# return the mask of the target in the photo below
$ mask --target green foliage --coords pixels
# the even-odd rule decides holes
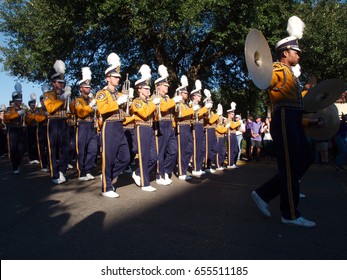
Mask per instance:
[[[67,73],[70,83],[77,82],[80,78],[80,69],[84,66],[92,67],[94,88],[102,87],[104,71],[107,67],[106,59],[109,53],[116,52],[121,58],[123,73],[128,73],[132,82],[138,78],[137,71],[144,62],[153,69],[153,78],[156,78],[156,70],[161,63],[167,66],[169,71],[172,94],[178,84],[181,74],[187,74],[192,89],[196,79],[201,79],[204,88],[210,88],[214,94],[213,98],[217,103],[221,101],[225,109],[229,108],[230,102],[234,101],[238,104],[237,108],[244,116],[248,113],[265,113],[267,98],[265,93],[260,93],[249,79],[244,58],[244,47],[246,35],[252,27],[262,31],[272,49],[277,41],[287,36],[286,27],[288,18],[294,14],[302,18],[306,25],[304,36],[300,43],[304,50],[301,63],[304,78],[314,72],[319,79],[334,77],[346,78],[347,55],[344,41],[347,36],[346,15],[347,6],[345,2],[332,0],[316,1],[273,0],[269,1],[253,0],[249,1],[225,0],[165,0],[159,1],[147,0],[7,0],[0,3],[0,30],[8,37],[8,46],[1,46],[4,68],[10,74],[34,82],[41,83],[49,78],[53,71],[52,67],[56,59],[63,59],[67,66]]]

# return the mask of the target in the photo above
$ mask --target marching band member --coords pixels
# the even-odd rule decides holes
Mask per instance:
[[[181,81],[181,86],[176,89],[176,95],[182,96],[182,99],[177,108],[175,118],[178,149],[177,164],[178,162],[178,178],[181,180],[189,180],[193,178],[187,174],[187,172],[190,160],[193,154],[193,137],[191,131],[191,122],[192,116],[195,111],[199,110],[200,106],[195,104],[192,109],[188,102],[189,98],[189,94],[187,88],[188,84],[188,80],[186,76],[182,74]]]
[[[125,136],[127,140],[128,146],[129,147],[130,159],[129,164],[127,168],[124,172],[127,173],[132,173],[131,163],[133,162],[136,156],[136,154],[134,151],[134,144],[133,146],[134,140],[135,120],[135,119],[131,105],[134,95],[134,89],[130,87],[129,88],[128,92],[129,98],[129,99],[126,106],[123,106],[124,112],[125,114],[129,113],[129,116],[126,115],[125,119],[123,123],[123,128]]]
[[[102,145],[102,196],[110,198],[116,198],[120,196],[114,190],[113,183],[122,172],[128,165],[130,161],[129,151],[127,141],[124,134],[123,127],[124,115],[123,110],[118,107],[126,102],[127,102],[128,96],[121,93],[117,93],[117,88],[120,82],[121,75],[120,70],[121,65],[119,55],[112,53],[106,58],[109,65],[105,72],[107,85],[96,93],[95,98],[98,110],[102,116],[103,122],[101,135]]]
[[[224,122],[223,112],[223,108],[221,104],[218,104],[217,109],[217,114],[219,117],[215,130],[216,133],[217,143],[216,166],[217,171],[218,170],[225,170],[224,163],[226,156],[225,140],[225,136],[228,130],[229,129],[225,127]]]
[[[150,90],[151,71],[149,66],[144,64],[140,68],[141,78],[135,82],[135,89],[139,96],[133,100],[132,107],[134,114],[136,126],[135,125],[134,152],[138,153],[139,161],[137,169],[133,172],[132,176],[136,184],[141,187],[141,190],[151,192],[156,191],[156,189],[150,185],[150,173],[155,165],[158,158],[156,150],[156,146],[155,133],[153,127],[153,123],[154,113],[160,103],[160,98],[156,97],[151,101],[149,100]]]
[[[25,122],[27,126],[27,148],[29,160],[29,164],[33,164],[35,163],[39,164],[38,158],[37,141],[36,135],[37,129],[37,123],[35,119],[35,116],[37,112],[36,105],[36,95],[35,93],[31,93],[29,103],[28,101],[29,108],[26,114],[25,121]]]
[[[208,114],[205,114],[204,124],[205,134],[205,141],[206,145],[205,150],[206,154],[205,155],[205,172],[210,173],[214,173],[217,171],[213,168],[214,163],[215,165],[217,150],[217,142],[216,133],[215,129],[218,121],[219,121],[219,116],[218,114],[214,114],[209,110],[212,108],[208,109]],[[209,90],[205,89],[204,92],[206,99],[204,100],[205,106],[213,105],[213,102],[211,98],[211,94]]]
[[[172,125],[174,120],[175,105],[182,100],[182,96],[176,96],[171,99],[167,94],[169,86],[167,68],[163,65],[159,65],[158,72],[161,77],[155,80],[156,93],[154,96],[160,98],[160,107],[157,113],[161,114],[157,118],[158,123],[158,128],[156,137],[158,142],[157,147],[158,158],[157,165],[157,174],[156,183],[162,185],[168,185],[172,183],[170,176],[175,166],[177,157],[177,143],[174,129]]]
[[[89,67],[84,67],[81,69],[82,73],[82,79],[79,83],[80,88],[79,88],[81,95],[74,100],[74,109],[77,120],[76,137],[77,141],[76,145],[77,161],[77,168],[79,176],[78,180],[86,181],[96,179],[91,173],[97,154],[98,145],[97,144],[97,134],[95,126],[95,121],[94,117],[96,109],[96,103],[95,99],[89,97],[91,89],[91,72]]]
[[[64,173],[66,173],[68,163],[69,145],[69,134],[67,122],[67,108],[71,94],[71,88],[67,85],[64,90],[65,81],[64,78],[65,68],[65,64],[62,60],[57,60],[54,65],[55,73],[51,77],[53,89],[44,93],[43,96],[44,105],[48,113],[47,134],[49,157],[50,173],[53,183],[58,184],[64,183],[66,180]],[[59,150],[59,165],[57,162],[57,150]]]
[[[191,92],[192,105],[195,109],[194,114],[192,119],[193,131],[193,141],[194,145],[193,154],[193,167],[192,176],[200,176],[206,173],[201,170],[204,162],[205,151],[206,145],[205,141],[204,122],[205,115],[208,113],[208,109],[212,108],[212,103],[207,103],[203,108],[194,105],[199,105],[202,97],[201,92],[202,86],[200,80],[196,80],[195,85],[196,88]]]
[[[24,118],[26,113],[25,110],[26,110],[22,103],[22,88],[21,84],[17,82],[15,85],[15,90],[12,94],[13,106],[8,107],[4,115],[4,121],[8,128],[7,136],[8,150],[8,155],[11,163],[12,169],[14,174],[19,174],[19,167],[23,158],[25,150],[26,140],[24,126]]]
[[[228,130],[227,135],[228,133],[227,140],[227,168],[230,169],[234,169],[239,167],[236,164],[238,153],[238,145],[236,136],[236,132],[239,127],[240,127],[240,123],[234,121],[236,103],[232,102],[230,105],[230,109],[227,110],[228,117],[226,126]]]
[[[43,95],[41,95],[39,99],[40,99],[41,106],[37,111],[35,115],[35,120],[37,124],[37,131],[36,135],[38,148],[38,152],[41,171],[46,172],[50,171],[49,170],[48,165],[48,157],[49,159],[48,152],[47,130],[48,113],[45,107],[43,99]],[[44,84],[41,88],[43,93],[49,91],[48,85]]]
[[[279,171],[275,176],[252,192],[252,197],[262,214],[267,217],[271,217],[271,213],[269,209],[268,203],[277,196],[280,195],[280,199],[281,223],[310,228],[316,226],[315,222],[306,219],[302,217],[298,209],[300,190],[299,180],[307,170],[313,161],[309,143],[308,142],[302,124],[303,106],[300,87],[292,71],[291,66],[295,66],[299,62],[301,51],[297,41],[302,37],[304,23],[297,17],[291,17],[288,22],[287,30],[291,36],[281,40],[275,45],[277,56],[279,61],[273,64],[272,80],[271,80],[268,91],[273,110],[272,115],[271,130]],[[317,119],[314,124],[320,127],[324,125],[324,120]],[[291,32],[295,29],[295,33]]]

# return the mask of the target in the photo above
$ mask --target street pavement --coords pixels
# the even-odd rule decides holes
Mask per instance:
[[[1,234],[0,241],[0,256],[2,260],[57,260],[186,260],[343,260],[347,259],[347,173],[332,170],[331,166],[313,165],[302,179],[302,192],[308,196],[300,201],[300,209],[304,217],[314,220],[318,225],[314,228],[310,229],[280,224],[279,199],[272,200],[270,207],[272,218],[264,218],[251,200],[251,191],[271,177],[276,171],[276,162],[242,162],[239,169],[219,171],[188,182],[179,180],[173,175],[173,184],[169,186],[159,186],[152,180],[152,185],[158,189],[155,193],[142,192],[133,182],[130,174],[120,175],[115,185],[119,198],[113,199],[100,196],[101,182],[99,178],[86,182],[78,180],[76,170],[69,170],[66,177],[68,181],[61,185],[53,185],[47,173],[40,172],[37,165],[23,164],[22,171],[18,176],[11,173],[8,159],[0,159]],[[93,174],[100,175],[100,167]]]

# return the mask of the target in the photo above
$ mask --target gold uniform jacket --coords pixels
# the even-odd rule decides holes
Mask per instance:
[[[301,93],[298,82],[293,74],[291,68],[287,65],[279,62],[273,63],[273,71],[272,78],[269,89],[269,96],[274,110],[280,107],[299,108],[303,109],[302,102],[302,98]]]

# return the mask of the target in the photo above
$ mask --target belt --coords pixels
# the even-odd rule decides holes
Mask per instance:
[[[146,126],[150,127],[154,124],[151,122],[146,122],[136,121],[136,124],[134,125],[139,126]]]
[[[303,110],[303,106],[301,102],[277,102],[273,104],[273,108],[272,110],[274,111],[281,108],[290,108]]]

